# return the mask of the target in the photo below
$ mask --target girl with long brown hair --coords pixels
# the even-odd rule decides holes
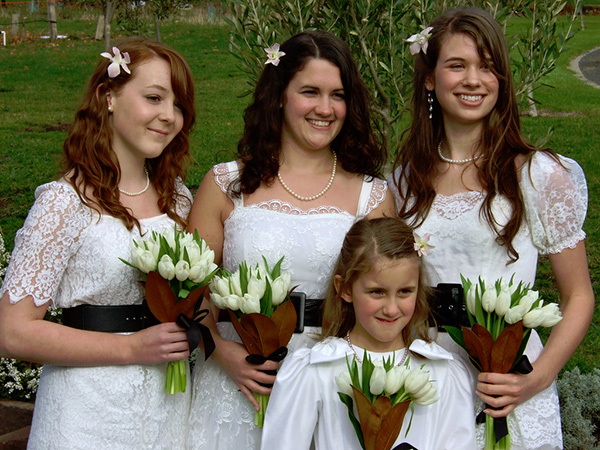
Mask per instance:
[[[0,293],[0,353],[4,356],[43,363],[29,442],[29,448],[64,449],[93,448],[128,449],[147,448],[160,449],[183,448],[191,392],[169,396],[164,390],[167,362],[188,358],[189,354],[186,332],[174,323],[155,324],[143,302],[140,272],[124,264],[119,258],[129,260],[134,239],[147,233],[185,227],[192,197],[183,183],[189,150],[188,138],[195,121],[194,92],[190,69],[179,53],[163,44],[141,38],[127,38],[99,59],[64,145],[65,171],[61,179],[37,187],[35,202],[15,240],[15,249]],[[43,320],[49,306],[63,310],[63,325]]]
[[[395,163],[396,170],[388,181],[395,196],[398,215],[413,224],[420,235],[430,234],[435,250],[424,261],[432,282],[449,293],[438,302],[442,311],[452,312],[452,284],[460,284],[460,274],[473,280],[479,277],[493,281],[501,277],[534,284],[538,254],[548,255],[559,292],[563,320],[553,330],[544,349],[537,334],[530,339],[526,353],[534,367],[529,374],[480,373],[476,388],[478,396],[488,405],[484,412],[494,417],[507,417],[514,448],[562,449],[559,407],[554,379],[583,338],[592,318],[594,301],[585,252],[583,225],[587,207],[586,179],[577,163],[548,149],[538,149],[524,139],[520,129],[519,114],[511,72],[508,48],[500,26],[489,13],[476,7],[446,12],[432,22],[430,32],[421,36],[422,47],[416,56],[412,106],[413,122]],[[437,341],[450,348],[451,340],[442,332]],[[441,315],[459,320],[459,315]]]

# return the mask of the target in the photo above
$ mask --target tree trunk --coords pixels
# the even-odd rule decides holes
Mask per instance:
[[[51,42],[57,40],[57,23],[56,4],[55,0],[48,0],[47,6],[48,20],[50,29],[49,33]]]
[[[104,17],[105,17],[104,27],[104,31],[105,51],[110,51],[111,47],[111,26],[112,18],[114,10],[114,0],[106,0]]]
[[[160,26],[160,21],[157,15],[155,14],[154,18],[155,24],[156,40],[159,42],[163,42],[161,41]]]

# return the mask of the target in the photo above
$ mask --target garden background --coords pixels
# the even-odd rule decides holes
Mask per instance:
[[[6,46],[0,46],[0,228],[4,235],[7,250],[13,250],[15,232],[21,227],[34,198],[34,190],[39,185],[57,178],[63,142],[87,80],[104,49],[104,41],[95,39],[100,9],[65,3],[58,7],[58,39],[51,41],[43,36],[49,34],[44,3],[34,12],[29,1],[0,7],[0,30],[6,30]],[[194,193],[205,174],[215,163],[232,159],[243,126],[242,113],[249,101],[247,77],[239,61],[230,52],[230,29],[220,16],[221,6],[200,2],[175,11],[160,24],[162,41],[181,52],[193,70],[196,89],[197,124],[190,141],[194,159],[186,183]],[[600,15],[586,14],[577,26],[577,32],[567,44],[553,71],[543,79],[544,85],[535,91],[539,117],[522,117],[523,130],[533,142],[543,138],[553,129],[547,144],[560,153],[578,161],[586,172],[589,192],[589,205],[585,229],[590,272],[596,297],[600,291],[600,236],[598,203],[600,199],[598,152],[600,140],[600,87],[585,83],[570,67],[575,58],[600,46]],[[596,308],[593,322],[584,341],[562,372],[562,382],[571,390],[580,389],[579,410],[589,425],[577,422],[576,429],[585,434],[599,433],[591,427],[600,424],[600,314]],[[112,31],[113,41],[126,34],[141,33],[154,37],[156,28],[153,19],[142,14],[116,18]],[[548,261],[542,258],[536,284],[545,299],[558,301]],[[23,389],[11,378],[4,359],[0,369],[0,397],[22,398]],[[13,13],[19,13],[22,23],[15,35],[11,31]],[[572,441],[584,446],[570,448],[596,448],[578,438]],[[511,33],[520,26],[518,17],[506,31]],[[405,113],[399,127],[405,127],[409,118]],[[600,0],[585,3],[600,6]]]

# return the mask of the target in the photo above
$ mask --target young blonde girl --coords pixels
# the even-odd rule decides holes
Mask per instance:
[[[426,321],[428,314],[426,283],[412,230],[401,219],[389,218],[363,219],[355,223],[346,235],[324,307],[322,340],[311,349],[299,349],[286,359],[277,377],[267,411],[262,443],[262,449],[309,449],[313,440],[316,449],[342,448],[346,450],[361,448],[344,404],[340,401],[335,378],[347,369],[346,358],[362,359],[365,349],[374,360],[393,356],[401,365],[410,356],[410,367],[428,370],[438,392],[439,401],[429,406],[415,405],[410,431],[406,419],[394,445],[405,442],[420,450],[471,449],[475,446],[472,396],[468,370],[449,353],[428,339]]]

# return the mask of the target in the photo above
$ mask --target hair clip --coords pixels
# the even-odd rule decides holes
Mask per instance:
[[[267,54],[267,59],[264,65],[271,64],[275,66],[278,66],[281,57],[287,53],[279,51],[280,48],[280,44],[276,43],[269,47],[264,49]]]
[[[411,43],[410,47],[410,51],[411,55],[415,55],[421,51],[425,54],[427,53],[428,43],[429,38],[432,36],[431,31],[434,27],[427,27],[420,32],[411,36],[404,41]]]
[[[113,47],[112,49],[114,56],[107,52],[100,53],[102,54],[100,55],[111,60],[112,62],[108,67],[108,75],[111,79],[117,77],[120,73],[121,67],[126,73],[131,74],[131,72],[127,65],[131,63],[130,57],[128,52],[121,53],[117,47]]]
[[[426,256],[429,250],[434,248],[436,248],[428,243],[432,235],[430,233],[426,233],[422,238],[415,232],[413,232],[413,236],[415,240],[414,249],[417,253],[419,257]]]

